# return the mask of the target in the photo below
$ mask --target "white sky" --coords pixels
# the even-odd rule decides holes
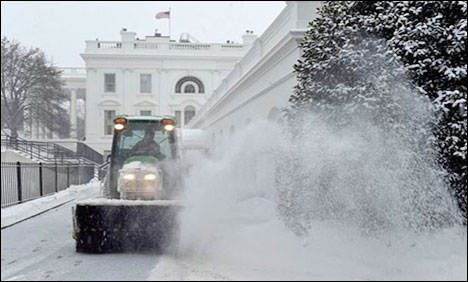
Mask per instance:
[[[35,2],[21,1],[15,2],[1,1],[1,37],[6,36],[10,39],[15,39],[28,47],[40,47],[56,65],[66,67],[83,67],[84,63],[79,55],[85,48],[85,40],[120,40],[119,31],[125,26],[127,30],[137,32],[137,37],[143,38],[147,35],[153,35],[156,28],[166,36],[168,32],[168,19],[155,20],[155,13],[172,9],[171,29],[172,39],[178,40],[180,33],[187,32],[202,42],[224,42],[231,40],[241,43],[241,37],[245,30],[252,30],[259,36],[271,23],[286,5],[285,1],[253,1],[249,2],[233,1],[218,2],[208,1],[151,1],[145,2],[135,1],[131,2],[101,1],[77,2],[73,1],[67,2]]]

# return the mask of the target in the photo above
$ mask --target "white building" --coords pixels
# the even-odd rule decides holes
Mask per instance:
[[[86,68],[76,68],[69,67],[65,68],[61,68],[62,72],[62,78],[64,81],[64,91],[70,95],[70,139],[75,140],[79,137],[80,140],[84,136],[78,136],[78,127],[84,126],[79,124],[78,123],[78,114],[79,106],[84,105],[86,100]],[[82,118],[85,118],[85,113],[81,113]]]
[[[106,153],[110,150],[112,134],[112,123],[115,115],[121,114],[140,115],[175,115],[181,128],[187,124],[209,98],[222,81],[234,68],[235,63],[241,59],[248,50],[256,37],[252,32],[247,32],[243,37],[243,44],[228,43],[224,44],[202,43],[195,42],[186,37],[176,42],[165,36],[158,34],[141,39],[136,38],[136,33],[121,29],[121,41],[104,41],[96,40],[86,41],[86,51],[80,56],[84,59],[86,66],[86,143],[100,152]]]
[[[222,142],[237,130],[245,126],[253,120],[260,119],[276,120],[280,118],[280,108],[291,106],[288,101],[296,82],[296,77],[293,71],[293,66],[301,56],[302,52],[299,46],[305,35],[309,22],[317,17],[317,9],[322,5],[322,1],[287,1],[287,5],[265,32],[253,42],[252,46],[242,59],[235,65],[234,69],[221,83],[187,127],[204,129],[210,137],[212,146]]]
[[[236,132],[242,131],[248,124],[257,120],[263,120],[278,121],[282,119],[280,108],[290,107],[289,98],[297,82],[293,67],[302,54],[300,43],[303,39],[308,28],[308,23],[317,17],[317,9],[322,5],[322,1],[287,1],[287,5],[268,28],[254,42],[252,46],[242,59],[235,65],[234,69],[222,82],[188,125],[187,128],[202,129],[205,133],[214,151],[224,149]],[[275,174],[277,169],[273,154],[268,150],[263,151],[259,150],[252,159],[242,159],[234,172],[237,178],[244,180],[242,189],[247,189],[251,191],[263,191],[264,187],[275,188],[275,178],[270,176]]]

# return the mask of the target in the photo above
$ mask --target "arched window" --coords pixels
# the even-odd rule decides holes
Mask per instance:
[[[198,88],[198,93],[204,93],[204,86],[201,80],[193,76],[187,76],[182,78],[176,83],[175,92],[176,93],[181,93],[182,86],[187,82],[193,82]],[[185,88],[191,84],[187,84],[184,89],[184,93],[195,93],[196,88],[193,85],[191,86],[194,87],[194,92],[185,92]]]
[[[195,108],[192,106],[186,106],[184,110],[184,125],[188,124],[195,114]]]
[[[193,93],[197,92],[195,90],[195,86],[192,84],[188,84],[186,85],[185,85],[184,89],[184,93]]]

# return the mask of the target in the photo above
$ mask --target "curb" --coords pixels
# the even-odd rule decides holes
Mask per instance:
[[[54,205],[44,210],[29,216],[14,221],[14,222],[4,225],[1,226],[1,230],[3,230],[10,227],[22,222],[30,219],[45,213],[51,210],[64,205],[70,202],[76,200],[74,199],[70,199],[66,201],[59,204]]]

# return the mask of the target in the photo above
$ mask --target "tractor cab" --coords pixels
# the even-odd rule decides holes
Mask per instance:
[[[114,121],[114,132],[108,177],[106,185],[106,191],[110,198],[117,199],[159,199],[168,194],[169,190],[175,185],[174,180],[174,169],[170,168],[178,161],[178,153],[175,130],[175,121],[173,117],[167,116],[163,117],[145,116],[126,116],[118,116]]]

